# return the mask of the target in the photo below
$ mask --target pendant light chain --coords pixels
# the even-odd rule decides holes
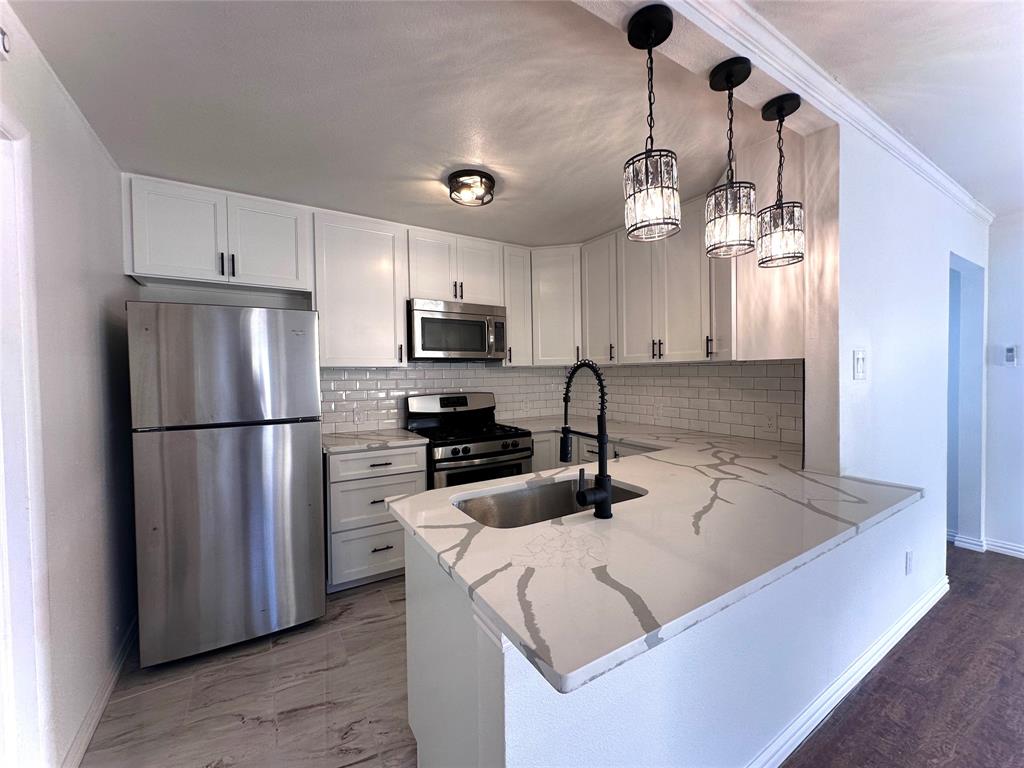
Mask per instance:
[[[727,184],[733,184],[734,180],[735,154],[733,146],[733,139],[734,135],[733,126],[734,115],[733,98],[733,89],[729,88],[728,92],[727,111],[728,127],[727,132],[728,146],[727,161],[728,159],[727,176]]]
[[[785,158],[783,147],[782,129],[784,120],[780,118],[777,125],[777,146],[779,154],[779,160],[777,180],[777,195],[776,206],[781,207],[783,203],[783,173]]]
[[[654,108],[655,98],[653,76],[653,49],[648,47],[647,53],[648,93],[648,105],[649,109],[648,114],[647,121],[649,129],[649,134],[646,141],[646,151],[651,152],[654,147],[653,133],[654,127]]]

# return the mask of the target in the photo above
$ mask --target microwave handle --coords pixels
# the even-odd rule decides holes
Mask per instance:
[[[487,343],[488,347],[487,352],[488,356],[492,356],[495,352],[495,325],[493,317],[487,316],[486,321]]]

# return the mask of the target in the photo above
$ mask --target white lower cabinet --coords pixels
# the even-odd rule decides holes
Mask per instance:
[[[404,567],[404,533],[401,525],[396,522],[331,534],[331,572],[332,590],[360,584],[378,576],[389,575]]]
[[[416,494],[426,490],[426,446],[409,446],[329,455],[326,460],[328,481],[326,502],[328,535],[328,591],[333,592],[392,575],[404,567],[404,538],[401,526],[385,508],[384,500],[391,496]]]

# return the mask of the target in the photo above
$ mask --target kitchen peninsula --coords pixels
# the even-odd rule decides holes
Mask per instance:
[[[904,546],[921,491],[909,487],[802,471],[798,449],[748,439],[666,430],[645,439],[666,449],[609,462],[613,482],[645,494],[613,506],[614,518],[598,521],[588,510],[523,527],[493,528],[471,519],[454,505],[466,498],[574,479],[578,466],[390,499],[389,508],[405,529],[408,619],[409,718],[419,746],[419,766],[770,765],[790,741],[801,739],[945,590],[947,584],[919,584]]]

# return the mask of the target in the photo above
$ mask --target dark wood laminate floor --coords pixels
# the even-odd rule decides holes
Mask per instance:
[[[782,768],[922,768],[934,766],[957,768],[1024,768],[1024,560],[991,553],[980,554],[950,546],[948,552],[949,593],[928,613],[794,753]]]

